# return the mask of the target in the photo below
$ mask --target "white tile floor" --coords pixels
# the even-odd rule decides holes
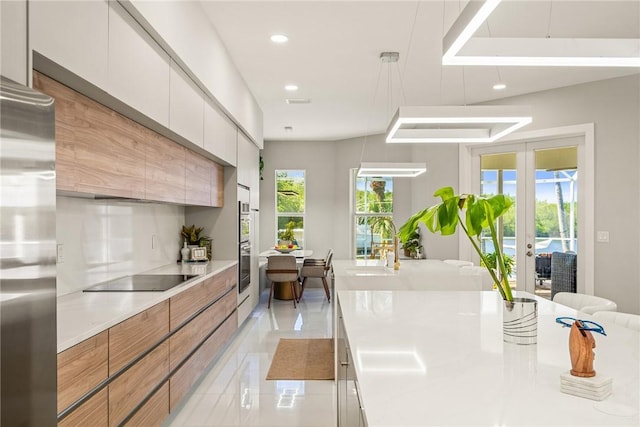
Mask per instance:
[[[280,338],[332,338],[333,296],[331,303],[327,302],[322,288],[307,288],[300,304],[295,310],[291,301],[272,300],[271,310],[266,308],[267,292],[262,293],[261,302],[244,324],[235,339],[193,391],[164,423],[164,427],[182,427],[211,426],[222,427],[241,426],[282,427],[286,426],[307,427],[331,427],[336,425],[335,385],[333,381],[283,381],[265,380],[274,353]]]

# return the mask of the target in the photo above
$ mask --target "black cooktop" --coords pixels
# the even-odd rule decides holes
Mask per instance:
[[[128,276],[104,282],[84,290],[84,292],[150,292],[165,291],[190,279],[196,277],[195,275],[150,275],[140,274],[138,275]]]

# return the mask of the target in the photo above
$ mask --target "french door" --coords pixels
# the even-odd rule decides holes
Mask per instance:
[[[586,148],[584,135],[578,134],[517,141],[498,145],[470,147],[468,152],[470,164],[470,175],[468,184],[471,192],[486,194],[507,194],[515,199],[515,208],[503,217],[498,225],[503,252],[514,261],[510,281],[515,288],[549,298],[551,289],[550,272],[550,254],[554,252],[572,252],[577,254],[577,292],[593,293],[593,243],[588,241],[593,235],[592,215],[586,211],[593,207],[592,194],[592,177],[585,182],[584,176],[592,175],[592,163],[587,160],[589,152]],[[483,238],[483,249],[487,254],[493,251],[491,241]]]

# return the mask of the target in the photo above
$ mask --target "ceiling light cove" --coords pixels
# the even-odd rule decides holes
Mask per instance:
[[[357,176],[362,177],[378,177],[382,176],[393,177],[415,177],[425,172],[426,172],[426,163],[410,163],[405,162],[397,163],[372,163],[362,162],[358,170]]]
[[[298,89],[298,86],[294,84],[289,84],[284,87],[284,88],[286,91],[290,91],[290,92],[299,90]]]
[[[424,106],[400,107],[389,125],[386,139],[386,143],[487,143],[494,142],[512,132],[532,122],[532,118],[528,107],[512,106],[499,106],[488,105],[484,106]]]
[[[280,34],[273,34],[275,35],[271,35],[270,39],[272,42],[281,44],[282,43],[286,43],[289,39],[286,35]]]
[[[557,38],[495,37],[473,37],[474,33],[483,25],[489,16],[502,0],[485,0],[481,1],[469,1],[443,39],[443,48],[442,65],[506,66],[550,66],[573,67],[640,67],[640,39],[596,38]]]

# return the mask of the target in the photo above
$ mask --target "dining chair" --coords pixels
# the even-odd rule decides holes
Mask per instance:
[[[557,292],[552,299],[552,300],[557,303],[570,307],[588,314],[592,314],[599,311],[617,311],[617,304],[610,300],[604,298],[591,295],[568,292]]]
[[[320,278],[323,284],[326,296],[327,296],[327,301],[330,301],[330,292],[327,280],[327,276],[331,270],[331,265],[333,253],[331,248],[324,259],[313,259],[309,258],[304,260],[300,275],[302,279],[301,289],[299,297],[299,301],[302,297],[306,284],[307,278]]]
[[[577,289],[577,282],[576,278],[577,266],[577,253],[553,252],[551,255],[551,267],[550,271],[551,287],[551,299],[554,300],[554,296],[560,292],[570,292],[575,293]]]
[[[605,322],[610,322],[624,327],[630,329],[640,332],[640,315],[628,313],[608,311],[598,311],[593,314],[593,316]]]
[[[289,283],[292,291],[294,308],[296,307],[297,292],[295,288],[298,282],[298,272],[295,255],[274,255],[268,257],[267,262],[266,276],[271,282],[268,304],[269,309],[274,292],[274,283]]]

